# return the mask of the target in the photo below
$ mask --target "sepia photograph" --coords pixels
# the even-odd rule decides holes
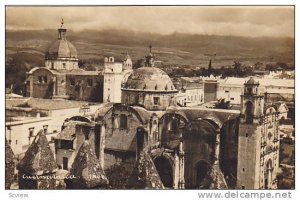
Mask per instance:
[[[117,190],[161,190],[165,189],[204,190],[295,190],[295,5],[289,5],[192,5],[38,5],[5,5],[5,92],[5,163],[5,190]]]

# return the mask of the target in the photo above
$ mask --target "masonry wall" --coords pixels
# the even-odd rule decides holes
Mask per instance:
[[[32,77],[32,83],[29,83],[33,85],[32,87],[33,91],[30,91],[30,95],[31,97],[48,99],[52,98],[53,94],[53,86],[54,88],[53,80],[55,76],[47,69],[43,68],[41,68],[33,72]]]
[[[103,76],[101,75],[83,75],[75,74],[77,75],[67,74],[66,77],[66,93],[69,97],[70,100],[88,101],[93,102],[103,102]]]

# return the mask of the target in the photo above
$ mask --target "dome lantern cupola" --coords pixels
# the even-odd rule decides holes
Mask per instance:
[[[60,29],[59,27],[58,32],[58,36],[57,40],[52,43],[48,48],[45,55],[45,67],[49,69],[56,70],[69,70],[78,69],[78,64],[77,51],[74,45],[66,39],[66,34],[67,30],[64,26],[64,22],[62,18]]]

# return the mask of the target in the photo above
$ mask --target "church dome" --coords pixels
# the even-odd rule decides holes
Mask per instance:
[[[123,90],[136,90],[147,91],[168,92],[175,92],[177,91],[174,86],[169,76],[162,70],[158,68],[154,67],[142,67],[133,71],[133,73],[129,76],[127,81],[123,86]]]
[[[259,83],[255,81],[253,77],[251,77],[246,83],[246,84],[250,84],[255,85],[253,84],[257,84]]]
[[[68,41],[64,39],[60,40],[58,40],[52,43],[49,47],[46,53],[46,59],[50,59],[65,58],[73,58],[77,59],[77,51],[74,45]]]
[[[59,28],[58,31],[58,39],[51,44],[48,48],[46,52],[45,57],[47,59],[51,59],[68,58],[77,59],[77,51],[74,45],[66,39],[66,33],[67,29],[63,28]]]

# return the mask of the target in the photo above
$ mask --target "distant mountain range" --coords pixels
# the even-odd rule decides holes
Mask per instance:
[[[115,30],[114,29],[101,31],[93,30],[85,30],[77,32],[71,31],[67,31],[67,39],[73,43],[77,48],[79,59],[92,64],[101,64],[103,57],[113,55],[118,60],[124,58],[127,51],[131,56],[134,62],[143,58],[149,51],[148,47],[150,43],[153,47],[153,51],[157,60],[161,61],[166,66],[174,65],[178,66],[203,67],[207,67],[210,58],[213,60],[212,64],[214,67],[227,66],[232,64],[234,60],[252,64],[258,62],[268,63],[273,62],[284,62],[290,64],[294,63],[294,38],[281,38],[261,37],[255,38],[231,36],[203,35],[176,33],[169,35],[163,35],[123,30]],[[6,30],[6,61],[10,60],[17,53],[25,53],[37,59],[43,59],[43,55],[47,48],[56,38],[57,34],[57,30],[34,30],[18,31]],[[31,65],[30,60],[26,59],[26,64]],[[36,63],[33,60],[32,64]]]

